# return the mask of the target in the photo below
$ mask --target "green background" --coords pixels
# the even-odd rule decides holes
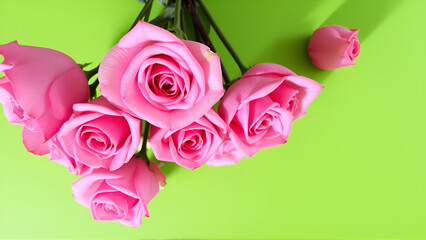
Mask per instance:
[[[307,115],[293,124],[288,143],[275,148],[262,150],[250,159],[246,158],[236,165],[213,168],[205,166],[193,171],[168,165],[166,170],[168,184],[149,204],[151,217],[143,219],[142,227],[135,229],[116,222],[100,222],[92,220],[89,210],[73,201],[70,184],[78,179],[59,164],[26,152],[21,141],[21,127],[9,124],[4,116],[0,116],[0,238],[46,238],[50,237],[85,238],[236,238],[353,239],[426,238],[426,187],[425,106],[426,75],[425,71],[426,1],[381,1],[307,0],[289,1],[205,0],[205,3],[231,43],[247,65],[265,62],[279,63],[299,74],[316,80],[326,87],[309,107]],[[110,0],[88,1],[80,0],[12,1],[0,0],[0,45],[15,40],[22,44],[53,48],[66,53],[80,63],[91,62],[97,64],[105,53],[124,35],[143,5],[135,0],[117,1]],[[320,26],[336,24],[360,29],[361,52],[356,65],[331,71],[317,69],[310,62],[306,51],[309,38],[313,31]],[[212,37],[232,78],[238,77],[238,69],[212,31]]]

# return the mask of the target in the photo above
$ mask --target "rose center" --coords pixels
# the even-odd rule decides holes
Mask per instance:
[[[250,134],[255,135],[259,134],[265,131],[271,127],[275,120],[275,118],[269,114],[265,114],[250,130]]]
[[[93,148],[96,149],[100,149],[104,150],[106,147],[106,145],[104,141],[98,137],[95,137],[90,139],[88,145]]]
[[[147,73],[149,77],[148,84],[149,88],[156,98],[166,98],[173,99],[178,98],[181,94],[181,90],[179,86],[179,76],[167,67],[163,65],[159,64],[155,64],[149,67]]]
[[[112,143],[110,138],[103,132],[100,129],[92,127],[84,126],[81,129],[81,134],[79,139],[78,137],[79,144],[82,148],[89,152],[98,156],[104,155],[108,153],[113,144]]]
[[[188,150],[186,151],[193,150],[198,150],[202,147],[203,143],[203,141],[201,137],[197,134],[195,134],[185,139],[182,145],[182,150]]]
[[[103,203],[102,206],[104,212],[114,218],[118,219],[122,218],[125,213],[124,209],[120,208],[119,209],[116,205],[109,203]]]
[[[360,49],[360,45],[358,41],[355,40],[354,42],[353,40],[352,47],[351,51],[349,55],[350,55],[350,59],[353,60],[358,57]]]

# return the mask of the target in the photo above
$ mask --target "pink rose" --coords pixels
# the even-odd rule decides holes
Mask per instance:
[[[43,155],[49,152],[51,144],[49,140],[58,132],[64,122],[67,121],[72,113],[72,107],[74,103],[85,102],[89,99],[89,89],[87,80],[84,73],[78,65],[68,56],[58,51],[50,49],[30,46],[20,45],[15,41],[4,45],[0,45],[0,52],[5,58],[3,63],[0,63],[0,72],[4,73],[5,77],[0,78],[0,101],[4,106],[4,112],[10,123],[15,124],[24,125],[23,136],[23,141],[27,149],[34,154]]]
[[[74,199],[83,206],[90,208],[94,220],[109,221],[118,221],[125,225],[136,227],[140,226],[142,215],[149,217],[147,206],[150,201],[159,191],[159,186],[155,174],[149,170],[148,166],[142,159],[132,158],[132,160],[117,170],[113,171],[109,171],[105,169],[96,169],[91,173],[82,177],[74,183],[72,185]]]
[[[356,64],[353,60],[358,57],[360,49],[360,44],[356,35],[358,34],[358,29],[348,29],[345,27],[337,25],[325,26],[318,29],[314,32],[310,40],[308,48],[309,55],[313,64],[319,68],[328,69],[333,69]]]
[[[223,88],[219,55],[212,52],[206,45],[191,41],[181,40],[166,30],[145,22],[139,22],[134,28],[121,39],[119,43],[106,54],[101,63],[99,72],[100,88],[102,94],[112,103],[139,118],[144,119],[156,126],[168,129],[178,129],[186,126],[203,116],[222,96],[224,92]]]
[[[231,139],[228,136],[223,142],[219,148],[214,156],[205,163],[210,166],[215,166],[230,165],[238,163],[244,156],[243,152],[237,148],[235,146]]]
[[[226,135],[227,131],[227,126],[215,111],[211,109],[202,117],[191,124],[181,129],[175,130],[169,130],[156,127],[152,127],[151,131],[151,135],[149,140],[155,156],[160,160],[169,161],[173,161],[182,166],[190,169],[194,169],[199,167],[209,160],[216,152]]]
[[[69,157],[89,168],[104,168],[110,170],[115,170],[121,167],[125,163],[129,161],[139,146],[140,142],[141,122],[137,119],[110,104],[105,98],[101,96],[88,103],[74,104],[74,112],[70,120],[65,123],[60,130],[57,135],[60,145],[56,144],[55,148],[62,148]]]
[[[235,144],[236,148],[244,152],[247,157],[254,155],[260,148],[269,148],[282,144],[286,142],[291,128],[292,121],[302,117],[306,112],[306,110],[309,105],[323,88],[320,84],[310,79],[295,74],[285,67],[275,64],[267,63],[263,63],[254,66],[247,71],[244,75],[229,88],[219,105],[218,112],[225,122],[229,125],[231,130],[229,134],[231,141]]]

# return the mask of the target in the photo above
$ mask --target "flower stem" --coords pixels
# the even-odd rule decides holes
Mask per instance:
[[[150,13],[151,13],[152,5],[154,1],[155,0],[150,0],[152,1],[148,1],[147,4],[148,5],[147,8],[148,8],[144,18],[144,21],[148,22],[149,21]]]
[[[172,29],[175,33],[176,36],[182,39],[186,39],[186,35],[181,28],[181,5],[182,1],[180,0],[176,0],[175,7],[175,11],[174,24],[172,28]]]
[[[145,17],[145,20],[148,20],[153,2],[155,0],[148,0],[145,4],[141,11],[133,23],[130,29],[129,28],[129,32],[137,23]],[[148,17],[146,17],[147,15]]]
[[[196,0],[212,26],[219,37],[236,62],[240,69],[242,74],[244,74],[248,69],[242,62],[223,34],[216,23],[215,22],[204,4],[203,4],[202,0]]]
[[[143,138],[142,149],[141,149],[147,157],[147,146],[146,146],[148,141],[150,129],[150,123],[147,121],[145,121],[144,132]]]
[[[202,42],[201,38],[200,31],[198,31],[197,26],[194,20],[193,22],[192,20],[193,24],[194,32],[196,41],[201,42]],[[195,6],[194,12],[198,15],[198,7],[196,7],[196,3],[195,0],[191,0],[192,2],[192,6]],[[188,7],[189,9],[189,6]]]
[[[147,121],[145,121],[143,137],[142,145],[141,149],[137,154],[136,152],[135,157],[138,157],[143,159],[144,160],[145,160],[148,164],[149,160],[147,153],[147,144],[149,136],[150,127],[150,123]]]
[[[200,34],[203,39],[206,45],[214,52],[216,52],[216,50],[213,45],[209,37],[208,36],[207,32],[202,23],[197,12],[197,8],[196,7],[191,0],[186,0],[187,6],[188,6],[188,10],[192,18],[194,26],[195,35]],[[223,76],[225,83],[225,84],[229,84],[230,80],[230,79],[224,66],[221,60],[222,77]]]

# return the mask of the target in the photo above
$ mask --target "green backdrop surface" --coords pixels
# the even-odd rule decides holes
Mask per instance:
[[[9,124],[4,116],[0,115],[0,238],[245,238],[332,239],[355,239],[426,238],[426,140],[425,114],[426,97],[425,48],[426,1],[308,0],[290,1],[204,0],[207,6],[229,40],[245,63],[249,65],[264,62],[272,62],[284,65],[298,74],[314,79],[326,87],[311,105],[306,116],[294,122],[288,143],[271,149],[262,150],[250,159],[246,158],[236,165],[215,168],[205,166],[193,171],[168,165],[166,171],[168,184],[149,204],[151,218],[144,218],[142,227],[136,229],[113,222],[93,221],[89,210],[73,201],[70,184],[79,178],[67,173],[64,167],[43,157],[35,156],[26,152],[21,139],[22,127]],[[22,44],[53,48],[66,53],[80,63],[91,62],[98,64],[103,56],[126,32],[143,5],[135,0],[118,1],[108,0],[87,1],[81,0],[10,1],[0,0],[0,45],[17,39]],[[310,62],[306,51],[309,38],[313,31],[321,26],[336,24],[360,29],[361,51],[355,66],[329,71],[317,69]],[[238,77],[238,69],[214,34],[210,34],[232,78]]]

